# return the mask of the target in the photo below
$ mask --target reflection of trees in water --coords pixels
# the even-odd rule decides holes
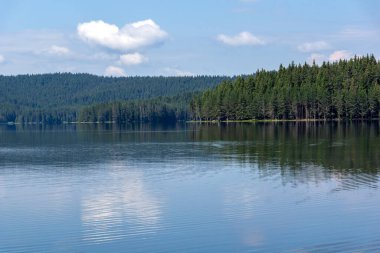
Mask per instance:
[[[377,181],[380,168],[380,134],[379,121],[366,121],[362,122],[283,122],[271,123],[193,124],[153,125],[149,124],[113,125],[89,124],[54,126],[0,126],[0,144],[6,143],[4,147],[11,146],[16,155],[9,155],[0,149],[0,157],[3,162],[16,163],[23,161],[28,164],[43,163],[48,155],[53,160],[64,164],[69,156],[70,161],[80,163],[111,159],[118,157],[138,158],[139,161],[150,160],[166,162],[170,160],[177,161],[186,161],[190,158],[196,160],[207,159],[211,155],[221,159],[233,159],[257,166],[260,174],[264,177],[273,176],[281,176],[284,182],[295,183],[317,181],[335,178],[341,182],[343,188],[348,189],[353,186],[363,184],[375,186]],[[42,152],[26,152],[30,146],[35,151],[37,146]],[[190,173],[201,173],[196,170]]]
[[[351,189],[363,184],[376,188],[378,180],[378,173],[380,169],[380,146],[379,121],[375,122],[351,122],[347,123],[329,122],[314,122],[310,123],[302,122],[274,123],[234,124],[199,126],[199,131],[194,132],[194,139],[201,141],[214,141],[223,144],[217,151],[226,157],[235,158],[245,163],[257,164],[261,176],[274,176],[280,173],[283,181],[293,184],[324,180],[333,178],[339,181],[342,189]]]

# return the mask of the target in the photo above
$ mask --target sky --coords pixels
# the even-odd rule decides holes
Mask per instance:
[[[87,0],[17,0],[7,1],[0,1],[0,74],[5,75],[64,72],[83,73],[112,76],[140,76],[227,75],[252,74],[258,69],[277,69],[280,64],[287,65],[293,61],[296,63],[334,61],[373,53],[380,60],[380,1],[376,0],[219,0],[109,0],[105,1]]]

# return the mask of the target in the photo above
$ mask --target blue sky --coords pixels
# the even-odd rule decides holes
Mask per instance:
[[[293,61],[297,63],[331,61],[371,53],[380,58],[380,18],[377,12],[380,8],[380,1],[376,0],[221,0],[197,0],[187,1],[175,0],[104,1],[72,0],[59,1],[49,0],[14,0],[1,3],[0,14],[0,74],[46,73],[53,72],[85,72],[101,75],[214,75],[229,75],[254,73],[258,69],[277,69],[280,63],[286,65]]]

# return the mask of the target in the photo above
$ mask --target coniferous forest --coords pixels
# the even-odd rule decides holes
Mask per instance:
[[[380,108],[380,62],[373,56],[367,56],[331,63],[324,63],[320,66],[313,64],[296,65],[292,63],[287,67],[280,66],[277,71],[259,70],[253,75],[244,78],[239,77],[234,80],[225,80],[217,87],[206,91],[202,94],[195,97],[191,103],[191,117],[195,120],[220,120],[224,121],[233,120],[268,119],[292,120],[311,119],[360,119],[379,118]]]
[[[259,70],[251,75],[235,77],[211,76],[183,77],[130,77],[124,78],[102,77],[86,74],[73,74],[65,73],[34,75],[0,76],[0,122],[59,124],[66,122],[171,122],[181,120],[216,121],[275,119],[282,120],[299,120],[310,119],[314,120],[347,119],[368,119],[379,118],[380,110],[380,62],[373,56],[364,56],[332,63],[326,62],[321,65],[311,64],[297,65],[293,63],[286,67],[281,65],[277,71]]]
[[[127,115],[132,110],[136,110],[129,101],[139,101],[138,112],[141,106],[151,104],[168,104],[167,97],[174,97],[182,94],[187,94],[187,100],[170,100],[177,107],[183,106],[184,101],[188,104],[193,94],[215,86],[228,77],[218,76],[172,77],[103,77],[87,74],[56,73],[56,74],[23,75],[13,76],[0,76],[0,122],[4,122],[58,124],[65,122],[75,122],[80,120],[99,121],[108,121],[106,109],[111,103],[127,105],[128,110],[122,110]],[[93,110],[97,110],[96,117],[89,115],[89,106],[93,107]],[[126,117],[130,120],[139,120],[145,117],[130,118]],[[150,113],[145,109],[144,114]]]
[[[193,97],[198,93],[195,92],[191,93],[186,93],[171,97],[160,97],[147,100],[136,100],[121,102],[117,102],[95,105],[84,107],[79,114],[79,122],[114,122],[118,123],[137,122],[149,122],[172,123],[178,121],[184,121],[190,119],[189,110],[189,105]]]

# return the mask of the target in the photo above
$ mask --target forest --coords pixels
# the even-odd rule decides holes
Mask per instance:
[[[173,97],[183,94],[191,94],[214,87],[222,81],[230,77],[218,76],[170,77],[104,77],[86,74],[56,73],[54,74],[20,75],[14,76],[0,76],[0,122],[34,123],[55,124],[59,124],[65,122],[75,122],[79,120],[80,114],[82,119],[89,116],[83,116],[88,111],[87,107],[92,106],[98,110],[106,111],[105,105],[111,103],[129,104],[126,101],[140,101],[139,104],[146,102],[151,103],[159,102],[164,105],[168,102],[166,97]],[[182,100],[175,103],[178,104],[183,104]],[[98,119],[104,119],[108,117],[101,117]],[[128,107],[129,111],[133,107]],[[91,122],[95,119],[91,117]]]
[[[277,71],[258,70],[255,74],[245,77],[239,77],[233,80],[226,80],[216,87],[212,88],[197,96],[192,100],[189,114],[193,120],[204,121],[259,120],[263,119],[296,120],[310,119],[314,120],[341,119],[360,119],[379,118],[380,108],[380,64],[372,54],[362,57],[355,57],[349,60],[341,60],[333,63],[325,62],[319,67],[316,63],[299,65],[292,63],[287,67],[281,65]]]
[[[146,122],[173,123],[177,121],[184,121],[190,119],[189,110],[189,105],[193,97],[199,93],[186,93],[172,97],[161,97],[145,100],[136,100],[121,102],[115,102],[89,106],[84,108],[80,111],[78,121],[81,122],[115,122],[120,124],[130,122]]]
[[[217,76],[176,77],[127,77],[123,78],[103,77],[86,74],[77,74],[63,73],[34,75],[0,76],[0,122],[59,124],[66,122],[115,122],[119,123],[138,122],[210,121],[279,120],[321,120],[344,119],[378,119],[380,115],[380,62],[372,55],[329,63],[297,65],[293,63],[286,67],[280,65],[278,70],[258,70],[255,74],[235,77]]]

